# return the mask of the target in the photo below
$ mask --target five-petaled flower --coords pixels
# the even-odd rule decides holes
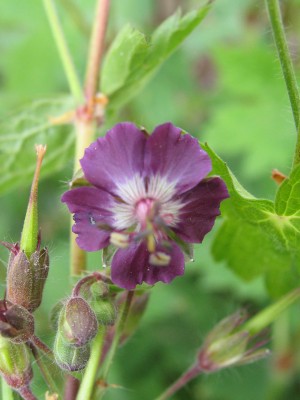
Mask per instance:
[[[144,282],[152,285],[159,281],[169,283],[175,277],[184,273],[184,256],[179,243],[199,243],[212,228],[216,218],[220,213],[219,209],[221,201],[229,196],[223,181],[218,177],[205,178],[211,170],[211,160],[205,151],[201,149],[196,139],[169,123],[158,126],[150,136],[131,123],[121,123],[114,126],[103,138],[99,138],[87,148],[81,162],[82,169],[87,180],[91,185],[70,190],[63,195],[62,199],[74,215],[73,231],[78,235],[77,244],[86,251],[95,251],[106,247],[111,244],[115,245],[118,249],[113,257],[111,267],[111,278],[116,285],[129,290]]]

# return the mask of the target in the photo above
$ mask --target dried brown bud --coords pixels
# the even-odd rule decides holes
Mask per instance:
[[[31,338],[34,333],[34,318],[23,306],[15,305],[7,301],[3,300],[0,303],[0,332],[2,336],[11,340],[12,342],[17,343],[27,342]]]
[[[8,265],[7,278],[7,286],[6,299],[13,303],[22,306],[31,312],[35,311],[41,303],[43,291],[49,268],[49,257],[47,248],[39,249],[39,248],[28,258],[24,251],[20,250],[18,243],[10,245],[10,249],[11,253]],[[8,248],[9,245],[5,244]]]

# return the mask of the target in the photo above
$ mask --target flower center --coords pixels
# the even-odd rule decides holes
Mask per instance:
[[[150,198],[145,198],[138,201],[135,207],[135,214],[137,219],[141,226],[142,230],[146,229],[147,225],[152,222],[154,218],[158,213],[158,204],[154,199]]]

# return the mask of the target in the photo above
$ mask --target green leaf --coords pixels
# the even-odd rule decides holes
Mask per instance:
[[[47,151],[42,168],[41,176],[45,176],[53,173],[63,168],[71,156],[75,137],[72,131],[71,125],[53,125],[51,121],[51,117],[58,117],[68,111],[72,110],[73,105],[70,99],[62,98],[60,99],[42,100],[35,102],[29,107],[21,110],[10,118],[7,118],[0,123],[0,162],[1,166],[0,187],[0,193],[2,194],[17,186],[30,185],[35,169],[35,144],[47,144]]]
[[[165,21],[160,25],[149,39],[137,30],[127,26],[121,31],[108,51],[102,69],[102,84],[101,91],[109,97],[109,108],[114,109],[127,102],[140,91],[162,64],[204,18],[211,6],[207,5],[182,16],[179,11]]]
[[[214,257],[217,261],[225,261],[230,268],[244,280],[249,281],[260,275],[264,276],[269,293],[274,296],[280,296],[295,287],[299,286],[300,276],[300,216],[300,166],[292,172],[291,177],[283,182],[278,191],[275,202],[267,200],[254,198],[242,187],[225,163],[206,144],[202,146],[212,159],[214,174],[221,176],[227,185],[231,197],[223,203],[222,212],[225,219],[215,238],[212,250]]]
[[[275,56],[271,46],[253,34],[236,41],[232,44],[217,46],[212,52],[212,58],[218,73],[218,85],[215,90],[214,105],[203,129],[203,140],[209,140],[210,145],[220,154],[235,163],[236,167],[239,171],[240,176],[255,183],[256,190],[268,196],[274,191],[274,183],[270,180],[266,180],[265,176],[270,174],[272,169],[276,168],[287,173],[287,168],[290,164],[295,142],[291,112],[287,106],[288,99],[283,79],[279,78],[281,74],[279,63],[274,62]],[[271,142],[273,151],[267,151]]]

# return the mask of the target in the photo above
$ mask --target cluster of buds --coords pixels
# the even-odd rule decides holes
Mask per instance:
[[[116,311],[113,300],[113,296],[110,294],[108,284],[98,279],[103,279],[100,274],[95,273],[80,280],[73,290],[71,297],[66,300],[59,303],[53,311],[53,315],[52,320],[56,333],[54,348],[54,353],[57,364],[63,369],[67,371],[75,371],[82,370],[86,365],[90,355],[90,343],[97,333],[106,326],[114,324],[116,317]]]
[[[49,268],[49,258],[47,248],[40,248],[40,235],[38,227],[38,213],[37,204],[38,182],[42,161],[47,147],[36,145],[37,159],[36,168],[31,189],[29,201],[20,243],[14,243],[0,242],[11,251],[7,271],[5,298],[0,301],[0,373],[4,380],[25,399],[31,400],[35,398],[30,390],[29,385],[33,375],[31,365],[29,344],[34,335],[34,318],[32,314],[41,304],[43,291]]]

